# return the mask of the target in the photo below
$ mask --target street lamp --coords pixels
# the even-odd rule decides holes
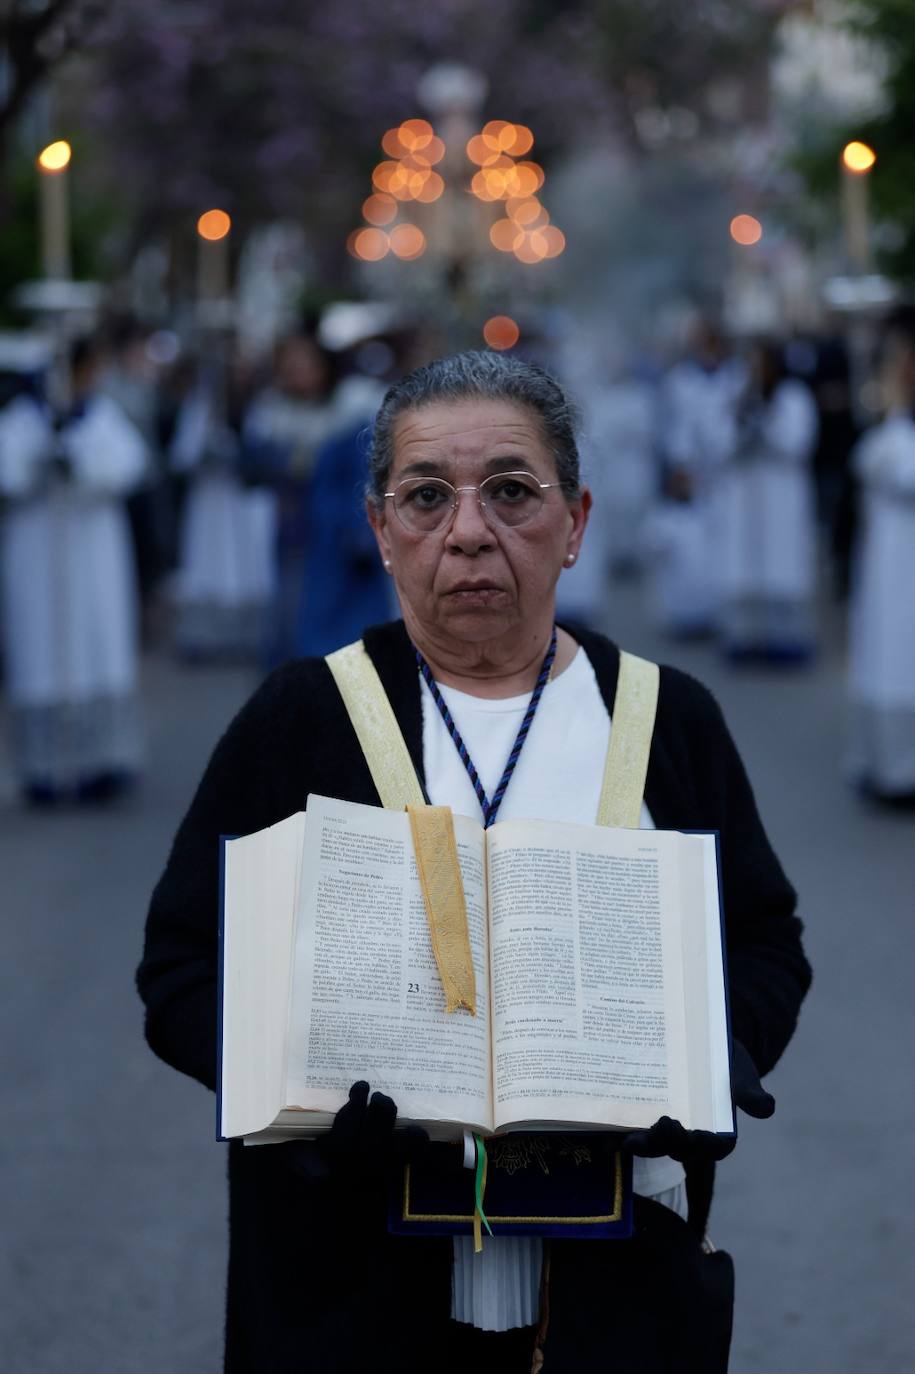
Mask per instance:
[[[72,155],[70,144],[64,140],[58,140],[45,147],[38,156],[40,195],[40,225],[42,252],[42,268],[45,279],[67,280],[71,274],[69,204],[67,169]]]
[[[200,302],[222,301],[227,297],[229,288],[229,263],[228,240],[232,225],[230,216],[223,210],[215,208],[202,213],[197,221],[198,249],[198,298]]]
[[[851,140],[843,149],[840,160],[843,216],[846,246],[849,259],[856,270],[863,274],[871,268],[870,218],[868,176],[876,161],[876,154],[866,143]]]

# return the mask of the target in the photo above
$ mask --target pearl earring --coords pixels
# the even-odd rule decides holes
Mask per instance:
[[[570,567],[574,564],[576,560],[576,556],[573,552],[567,555],[564,561],[565,562],[565,566]]]
[[[383,559],[383,565],[386,571],[390,571],[392,565],[390,559]]]

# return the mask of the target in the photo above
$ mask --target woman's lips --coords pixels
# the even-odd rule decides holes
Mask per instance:
[[[450,598],[463,603],[477,603],[484,604],[504,595],[503,590],[491,584],[477,583],[457,584],[445,594]]]

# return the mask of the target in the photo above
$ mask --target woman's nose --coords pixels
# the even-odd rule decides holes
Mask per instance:
[[[491,530],[485,519],[479,497],[478,489],[474,487],[466,487],[456,489],[454,514],[446,537],[447,546],[466,552],[478,552],[482,548],[489,547],[493,542]]]

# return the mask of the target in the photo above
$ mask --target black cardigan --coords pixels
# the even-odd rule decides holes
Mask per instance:
[[[331,1186],[306,1183],[285,1167],[295,1152],[287,1145],[249,1149],[230,1145],[231,1212],[227,1367],[238,1371],[278,1369],[302,1349],[314,1351],[315,1368],[345,1370],[378,1355],[371,1313],[384,1325],[387,1340],[406,1340],[391,1368],[410,1370],[415,1337],[417,1368],[423,1368],[422,1337],[433,1341],[447,1319],[449,1246],[440,1240],[398,1240],[385,1234],[382,1196],[359,1195],[359,1217],[352,1217],[352,1196],[335,1196]],[[327,664],[317,659],[292,662],[274,672],[244,706],[219,742],[175,839],[164,873],[153,894],[137,982],[146,1007],[146,1035],[152,1050],[174,1067],[215,1088],[219,835],[251,833],[302,809],[309,791],[375,805],[380,801]],[[792,1035],[810,976],[794,911],[795,897],[763,830],[744,769],[713,696],[697,682],[674,668],[664,666],[644,798],[659,829],[717,829],[721,835],[726,938],[733,1034],[745,1044],[762,1075],[772,1069]],[[423,777],[421,697],[413,652],[402,622],[367,630],[364,641],[391,701],[419,776]],[[608,710],[612,710],[620,655],[611,641],[575,628],[593,666]],[[690,1222],[701,1231],[711,1195],[711,1173],[689,1176]],[[595,1257],[593,1241],[563,1248]]]

